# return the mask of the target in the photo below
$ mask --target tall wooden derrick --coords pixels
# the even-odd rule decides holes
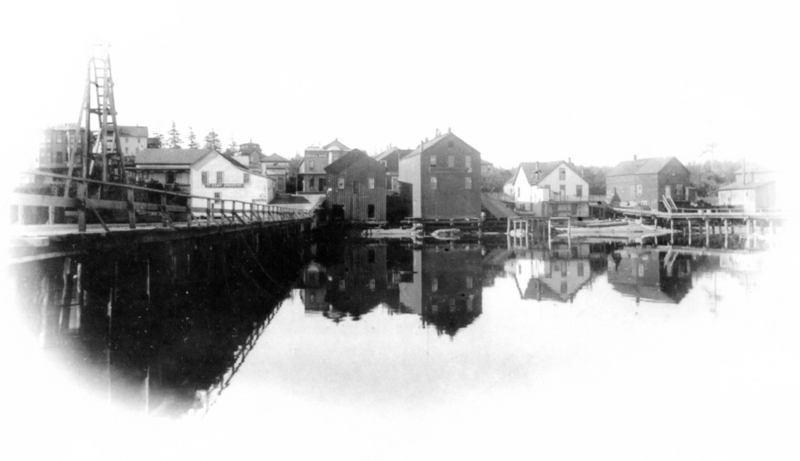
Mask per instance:
[[[101,180],[105,182],[125,183],[125,174],[116,115],[116,110],[110,58],[107,46],[98,45],[94,48],[92,56],[88,62],[86,82],[83,100],[75,130],[68,135],[69,176],[73,176],[76,169],[80,168],[80,177]],[[96,125],[92,124],[92,115],[96,115]],[[95,137],[92,132],[93,125],[97,127]],[[67,195],[69,187],[64,191]]]

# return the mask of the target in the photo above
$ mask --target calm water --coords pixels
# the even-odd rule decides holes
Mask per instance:
[[[109,408],[120,414],[153,422],[197,420],[227,436],[240,429],[251,436],[263,429],[284,440],[313,434],[316,441],[335,444],[358,438],[358,447],[399,453],[430,445],[427,454],[454,455],[482,449],[487,457],[522,448],[544,454],[544,445],[562,453],[593,453],[592,445],[606,453],[640,453],[646,458],[780,457],[798,429],[798,317],[779,252],[750,250],[747,242],[729,242],[730,250],[695,247],[679,251],[617,242],[556,242],[552,246],[509,240],[438,243],[319,243],[307,246],[289,242],[272,249],[234,238],[223,250],[213,241],[181,243],[24,265],[11,274],[17,308],[31,340],[68,385],[84,392],[81,409]],[[435,444],[437,438],[457,437],[458,445]],[[325,455],[324,444],[304,448]]]

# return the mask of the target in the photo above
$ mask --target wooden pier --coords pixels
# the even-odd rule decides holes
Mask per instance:
[[[310,230],[315,222],[315,212],[282,206],[275,206],[232,200],[222,200],[125,184],[120,184],[29,170],[26,174],[63,181],[67,193],[63,196],[37,194],[13,193],[10,198],[11,212],[16,208],[17,221],[10,228],[10,262],[15,263],[75,254],[99,248],[108,248],[120,245],[141,244],[199,237],[214,234],[273,228],[282,229],[291,228],[301,232]],[[32,223],[37,211],[39,217],[46,216],[46,223]],[[76,183],[74,194],[70,194],[69,182]],[[200,200],[206,207],[190,206]],[[100,198],[104,195],[123,199]],[[88,193],[91,186],[95,189],[93,194]]]

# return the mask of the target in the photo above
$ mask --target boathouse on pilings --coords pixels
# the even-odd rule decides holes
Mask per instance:
[[[326,192],[328,203],[332,210],[333,215],[343,215],[345,219],[353,221],[362,221],[381,222],[386,221],[386,186],[385,182],[386,170],[382,163],[374,159],[358,149],[354,149],[329,165],[325,169],[328,187]],[[339,211],[334,210],[338,207]]]

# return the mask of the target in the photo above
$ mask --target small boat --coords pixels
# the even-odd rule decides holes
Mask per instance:
[[[433,231],[431,235],[435,238],[442,240],[454,240],[458,239],[463,235],[461,230],[454,228],[449,228],[447,229],[440,229]]]

